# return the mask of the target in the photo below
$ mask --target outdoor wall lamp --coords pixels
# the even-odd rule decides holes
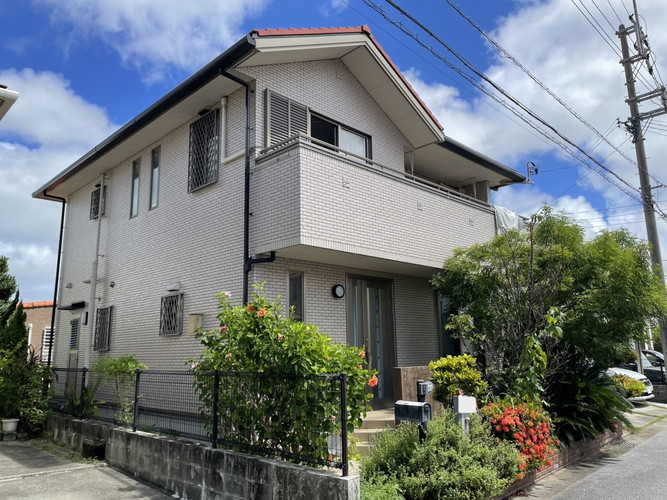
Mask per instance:
[[[332,295],[336,298],[340,298],[344,297],[345,293],[345,287],[341,284],[337,284],[332,287]]]

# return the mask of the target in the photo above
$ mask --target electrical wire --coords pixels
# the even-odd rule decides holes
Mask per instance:
[[[393,7],[446,49],[460,61],[470,71],[511,102],[514,106],[497,96],[484,85],[480,84],[472,75],[468,74],[439,53],[430,45],[421,40],[419,36],[411,32],[400,22],[392,18],[378,5],[372,0],[363,0],[365,4],[372,8],[388,21],[414,40],[452,69],[468,80],[470,83],[520,118],[570,155],[586,166],[600,175],[623,192],[637,201],[641,201],[638,189],[623,179],[617,174],[597,160],[526,106],[481,72],[455,50],[392,0],[385,0]],[[515,106],[546,128],[546,130],[529,119],[515,108]],[[656,206],[656,210],[663,218],[667,219],[667,215]]]

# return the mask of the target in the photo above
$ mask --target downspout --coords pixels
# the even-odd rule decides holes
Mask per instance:
[[[44,190],[42,194],[46,198],[58,201],[60,201],[62,206],[61,211],[61,218],[59,234],[59,238],[56,269],[54,287],[53,302],[50,327],[51,331],[48,347],[47,366],[51,367],[53,343],[55,332],[55,319],[57,307],[58,289],[59,278],[61,263],[61,255],[64,231],[65,210],[66,206],[66,199],[61,197],[50,195]]]
[[[99,254],[101,234],[101,225],[103,216],[102,209],[103,204],[106,173],[100,174],[100,194],[98,200],[96,245],[90,281],[91,292],[89,299],[88,316],[87,327],[88,325],[87,340],[87,344],[84,351],[84,368],[90,369],[90,363],[91,353],[93,346],[93,336],[95,320],[97,284],[99,261]]]
[[[251,129],[250,110],[250,96],[253,92],[249,83],[229,73],[224,69],[220,68],[220,74],[242,85],[245,89],[245,108],[246,120],[245,133],[245,156],[244,179],[244,210],[243,249],[243,305],[247,304],[249,297],[249,275],[252,269],[253,263],[272,262],[275,260],[275,252],[271,252],[271,257],[265,258],[251,258],[249,255],[249,228],[250,206],[250,133]]]

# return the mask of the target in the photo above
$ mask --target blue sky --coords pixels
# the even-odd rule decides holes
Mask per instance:
[[[546,202],[570,213],[583,224],[590,238],[598,230],[626,227],[643,238],[645,234],[641,207],[637,200],[562,152],[497,102],[489,98],[380,15],[363,0],[96,0],[27,0],[23,2],[0,1],[0,82],[22,95],[0,124],[0,252],[10,258],[10,271],[18,278],[23,300],[45,300],[53,296],[60,204],[31,199],[32,192],[253,28],[267,28],[369,25],[374,35],[443,124],[446,134],[524,173],[528,162],[538,164],[540,172],[532,184],[500,189],[493,201],[528,216]],[[613,47],[619,45],[613,29],[627,20],[632,0],[455,0],[461,8],[561,100],[631,159],[635,154],[626,132],[615,123],[628,117],[623,71]],[[507,58],[501,55],[444,0],[395,0],[487,76],[592,155],[631,186],[638,186],[637,168],[603,142]],[[662,0],[637,0],[644,28],[648,34],[656,67],[667,75],[667,11]],[[648,127],[646,144],[653,181],[667,183],[667,168],[659,161],[667,155],[667,117],[658,118]],[[452,62],[460,63],[384,0],[374,2]],[[638,88],[641,93],[655,83],[643,68]],[[662,187],[653,192],[661,206],[667,209],[667,194]],[[641,111],[653,109],[660,103],[646,103]],[[581,12],[588,12],[597,32]],[[667,227],[661,221],[658,228],[663,236]],[[667,237],[662,237],[662,247],[667,249]]]

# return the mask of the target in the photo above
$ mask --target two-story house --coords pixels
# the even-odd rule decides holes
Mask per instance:
[[[264,282],[269,297],[281,295],[286,309],[293,306],[297,317],[315,324],[333,340],[366,347],[371,364],[379,371],[378,397],[392,398],[391,372],[394,367],[424,365],[448,349],[440,324],[438,300],[427,282],[454,249],[490,239],[495,235],[494,211],[490,205],[490,190],[525,180],[519,173],[446,137],[441,126],[365,26],[352,28],[254,30],[35,192],[33,197],[60,201],[68,207],[63,221],[61,273],[53,366],[84,366],[103,351],[115,356],[131,352],[152,368],[185,368],[185,360],[200,354],[200,342],[191,334],[196,327],[216,328],[216,292],[229,291],[240,304],[254,283]]]

